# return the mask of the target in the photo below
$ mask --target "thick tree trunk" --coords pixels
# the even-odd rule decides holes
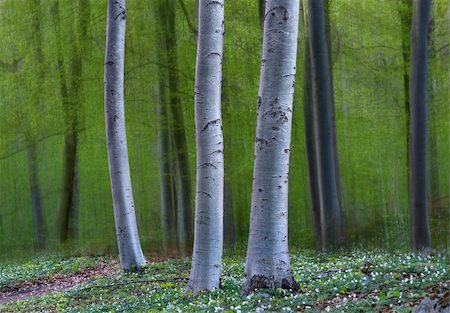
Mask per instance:
[[[105,69],[105,86],[104,91],[105,105],[106,134],[108,150],[108,158],[113,200],[115,221],[121,267],[125,270],[140,270],[145,263],[139,239],[135,213],[129,164],[125,123],[124,96],[124,64],[126,17],[126,0],[108,0]]]
[[[37,157],[36,152],[36,144],[31,144],[27,151],[27,156],[29,172],[29,179],[31,199],[33,220],[34,225],[35,241],[36,249],[41,250],[45,247],[46,241],[45,224],[41,201],[41,193],[39,184],[38,165]]]
[[[327,43],[324,10],[322,0],[308,1],[309,30],[309,34],[311,57],[311,68],[314,106],[313,113],[315,119],[314,123],[315,141],[316,142],[315,153],[317,156],[317,167],[321,228],[322,248],[341,245],[343,241],[342,222],[342,211],[340,201],[340,196],[336,144],[336,140],[334,120],[334,109],[332,83],[330,72],[330,64],[329,51]]]
[[[315,138],[316,138],[314,129],[315,127],[314,107],[312,90],[311,62],[309,41],[308,26],[307,0],[302,0],[303,25],[305,42],[304,55],[303,89],[303,104],[305,135],[305,141],[307,161],[309,183],[310,203],[312,215],[313,229],[316,244],[318,247],[322,247],[321,229],[321,221],[318,178],[317,165],[316,145]]]
[[[210,291],[220,287],[220,279],[222,264],[223,234],[224,173],[223,139],[222,128],[221,102],[222,66],[224,24],[224,0],[215,1],[209,0],[200,0],[198,34],[195,91],[196,137],[197,147],[197,162],[194,246],[193,250],[192,267],[188,286],[186,292],[192,292],[196,295],[203,290]]]
[[[427,97],[427,63],[428,59],[427,38],[429,23],[431,0],[414,0],[413,7],[413,19],[411,35],[411,79],[409,88],[411,104],[410,169],[410,191],[409,189],[412,241],[412,250],[424,253],[429,253],[431,249],[431,241],[429,224],[428,181],[428,120]]]
[[[263,41],[260,84],[257,105],[257,123],[255,147],[254,174],[251,208],[251,215],[247,256],[243,287],[243,293],[247,294],[261,288],[281,288],[297,290],[298,286],[291,272],[288,248],[288,182],[293,98],[295,83],[299,4],[299,0],[267,0],[266,5],[266,11],[264,21]]]

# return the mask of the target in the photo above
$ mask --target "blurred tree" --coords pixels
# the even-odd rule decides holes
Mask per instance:
[[[292,109],[296,70],[297,44],[299,9],[299,0],[268,0],[266,4],[266,11],[264,21],[263,40],[260,83],[257,105],[257,121],[255,145],[254,171],[249,238],[243,288],[243,293],[248,294],[259,288],[282,288],[297,291],[298,287],[291,272],[288,248],[288,182],[292,119]]]
[[[105,69],[105,82],[104,86],[105,106],[106,132],[108,151],[108,157],[114,208],[114,213],[121,268],[125,270],[132,271],[140,270],[145,263],[138,234],[135,212],[128,156],[125,123],[124,98],[124,66],[126,13],[126,0],[108,0]]]
[[[161,48],[160,57],[162,62],[160,65],[160,86],[168,86],[168,91],[160,91],[160,95],[168,98],[167,104],[168,110],[164,109],[160,110],[161,114],[166,114],[167,122],[161,121],[160,123],[167,123],[167,135],[166,142],[161,144],[160,160],[163,154],[170,162],[170,168],[168,164],[163,167],[164,173],[160,173],[161,177],[161,187],[165,190],[161,200],[167,202],[161,206],[163,211],[162,229],[175,229],[178,246],[182,254],[186,254],[186,250],[192,239],[192,212],[191,189],[191,180],[189,166],[188,149],[186,141],[185,128],[183,117],[182,104],[180,96],[179,76],[177,48],[176,9],[177,0],[171,0],[167,1],[157,0],[157,10],[161,27],[161,32],[160,36]],[[172,193],[175,197],[175,202],[171,203],[167,195]],[[171,226],[170,218],[175,218],[175,227]],[[170,180],[166,178],[170,170]],[[168,210],[172,210],[173,214],[169,215]],[[166,76],[168,81],[162,81]],[[167,70],[167,74],[161,72]],[[164,97],[160,99],[164,101]],[[160,103],[164,106],[164,102]],[[159,131],[163,131],[161,127]]]
[[[410,159],[410,186],[409,195],[411,219],[412,245],[413,250],[422,252],[426,254],[431,252],[431,240],[429,224],[428,179],[428,119],[427,96],[427,72],[428,52],[427,41],[431,4],[431,0],[414,0],[411,36],[411,79],[409,88],[411,104]]]
[[[336,139],[334,116],[334,105],[333,86],[331,76],[330,42],[327,38],[327,30],[323,0],[308,1],[309,41],[311,65],[312,91],[311,95],[312,109],[308,109],[312,115],[312,121],[305,121],[306,126],[312,134],[313,139],[306,140],[309,152],[314,151],[308,159],[316,158],[308,164],[315,165],[317,169],[309,169],[310,175],[316,173],[318,177],[311,180],[310,184],[317,183],[317,187],[310,187],[314,219],[317,223],[317,211],[320,212],[320,236],[322,248],[343,244],[342,214]],[[313,200],[316,193],[319,201]],[[318,204],[319,210],[314,206]],[[319,227],[315,226],[316,232]],[[307,125],[311,123],[315,125]]]
[[[46,244],[45,222],[41,199],[41,190],[40,190],[38,165],[37,150],[36,142],[31,130],[30,119],[28,119],[29,125],[26,126],[27,130],[26,131],[25,136],[29,144],[27,151],[27,156],[30,179],[30,187],[31,201],[33,213],[33,217],[35,232],[36,248],[40,250],[44,248]],[[34,59],[37,69],[37,83],[33,93],[34,104],[36,109],[41,108],[41,92],[42,92],[40,84],[44,82],[45,76],[42,33],[41,26],[41,14],[42,14],[39,0],[33,0],[32,4],[33,16],[32,22],[34,31],[33,41],[34,51]]]

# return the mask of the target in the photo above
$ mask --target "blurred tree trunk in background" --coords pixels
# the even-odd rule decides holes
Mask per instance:
[[[165,115],[171,119],[168,123],[169,127],[168,154],[170,154],[172,178],[171,176],[173,190],[176,197],[175,216],[177,243],[181,253],[186,255],[186,250],[190,245],[192,238],[192,215],[191,184],[188,153],[188,149],[186,141],[185,129],[181,99],[179,95],[180,90],[179,83],[179,76],[177,48],[176,17],[176,0],[159,0],[157,4],[161,28],[161,33],[162,59],[164,62],[160,65],[167,68],[167,82],[163,84],[168,86],[168,114]],[[163,225],[163,228],[171,228],[167,225]],[[164,188],[168,188],[167,184]]]
[[[333,88],[331,76],[330,51],[329,42],[327,38],[325,12],[322,0],[312,0],[308,2],[309,44],[311,55],[312,97],[313,107],[312,111],[314,124],[313,129],[314,140],[311,145],[314,145],[314,154],[309,158],[316,156],[317,186],[320,210],[320,225],[322,248],[326,248],[341,245],[344,241],[342,228],[343,222],[341,203],[336,137],[334,117],[334,103]]]
[[[428,56],[427,40],[431,5],[431,0],[414,0],[411,37],[411,70],[410,79],[411,121],[410,152],[410,186],[409,195],[411,220],[412,244],[413,251],[418,251],[426,254],[431,252],[431,241],[429,224],[428,179],[428,120],[427,97],[427,68]]]
[[[35,231],[36,249],[42,249],[45,247],[46,241],[44,214],[41,201],[41,193],[39,184],[38,163],[36,142],[32,139],[28,138],[30,145],[27,151],[28,164],[30,175],[30,185],[31,199]],[[35,103],[35,109],[38,110],[41,108],[41,94],[42,92],[40,84],[44,83],[45,76],[42,33],[41,20],[41,9],[39,0],[33,0],[32,4],[33,18],[32,22],[34,32],[33,36],[34,60],[36,64],[37,70],[36,86],[33,92],[33,96]],[[30,138],[34,136],[26,136]]]
[[[260,28],[262,32],[264,24],[265,8],[265,4],[266,0],[258,0],[259,19],[260,23]]]
[[[157,104],[158,136],[158,148],[160,179],[161,201],[161,224],[163,244],[164,249],[173,248],[177,241],[177,218],[176,211],[177,205],[175,196],[173,154],[171,135],[168,107],[168,96],[169,92],[168,87],[168,71],[165,66],[168,55],[165,37],[167,32],[166,21],[166,6],[165,1],[157,1],[155,13],[155,19],[160,27],[158,34],[160,44],[157,49],[158,65]]]
[[[125,0],[108,0],[106,43],[104,87],[104,103],[106,126],[106,136],[108,151],[108,160],[114,209],[114,215],[121,267],[125,270],[132,271],[139,271],[146,262],[142,251],[137,227],[129,163],[125,119],[124,96],[124,65],[126,20],[127,16]]]
[[[37,157],[36,152],[36,144],[32,142],[27,151],[27,156],[29,171],[29,177],[31,200],[32,207],[34,228],[36,247],[39,250],[45,248],[46,242],[45,221],[43,212],[42,208],[41,197],[41,192],[39,184],[38,165]]]
[[[65,242],[68,238],[75,239],[78,232],[77,217],[78,213],[77,206],[77,149],[78,138],[77,134],[78,128],[78,113],[81,102],[80,92],[83,70],[83,56],[87,49],[86,45],[87,41],[87,29],[89,21],[90,12],[88,0],[80,0],[78,3],[78,26],[74,35],[75,39],[71,41],[71,45],[70,50],[72,54],[70,64],[70,77],[71,81],[70,90],[67,85],[62,44],[63,39],[61,35],[61,21],[59,5],[59,1],[54,2],[52,9],[56,35],[57,53],[57,62],[60,79],[60,90],[67,130],[65,137],[63,158],[62,187],[62,191],[59,209],[59,237],[61,242]]]
[[[314,106],[312,94],[312,87],[311,64],[308,25],[308,21],[307,0],[302,0],[302,23],[305,41],[304,53],[303,76],[303,108],[304,120],[305,144],[307,161],[309,184],[309,194],[312,217],[313,229],[316,246],[322,248],[321,228],[320,219],[321,221],[318,179],[315,134],[315,127]]]
[[[410,66],[411,58],[410,54],[411,48],[410,43],[412,19],[412,0],[402,0],[400,3],[400,7],[399,11],[401,24],[402,34],[402,46],[403,68],[403,75],[404,97],[405,120],[406,142],[406,155],[407,153],[406,163],[407,175],[409,175],[410,143],[410,96],[409,92],[410,84]]]

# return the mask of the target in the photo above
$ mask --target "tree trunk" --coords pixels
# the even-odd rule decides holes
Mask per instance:
[[[307,161],[309,184],[310,203],[312,215],[313,229],[315,241],[318,247],[322,247],[321,228],[320,220],[321,221],[318,179],[315,134],[314,127],[315,129],[314,106],[312,92],[311,61],[309,41],[308,26],[307,0],[303,0],[302,2],[305,45],[304,52],[303,92],[303,104],[305,135],[305,141]]]
[[[31,144],[27,151],[27,155],[30,175],[30,187],[31,199],[35,232],[36,248],[39,250],[45,248],[46,243],[45,220],[41,202],[41,193],[39,183],[37,152],[36,142],[33,142],[33,139],[29,139],[30,144]],[[33,27],[35,31],[33,36],[34,58],[38,68],[37,83],[36,87],[33,91],[33,97],[35,101],[35,107],[38,111],[41,106],[41,85],[45,79],[44,59],[42,43],[41,14],[40,1],[34,0],[32,4],[33,12]],[[27,137],[33,137],[28,135]]]
[[[288,248],[288,180],[292,118],[292,108],[295,83],[299,4],[299,0],[267,0],[264,24],[260,83],[257,105],[257,124],[255,146],[254,175],[251,208],[251,215],[247,256],[243,287],[243,293],[248,294],[259,288],[280,288],[298,290],[298,286],[291,272]]]
[[[220,278],[222,265],[223,233],[224,174],[223,138],[222,129],[221,102],[222,64],[224,24],[224,0],[215,1],[207,0],[200,0],[195,89],[195,101],[197,161],[194,247],[193,251],[192,266],[189,282],[186,292],[192,292],[196,295],[203,290],[210,291],[220,287]]]
[[[60,91],[64,112],[67,129],[63,154],[62,193],[59,208],[59,231],[60,241],[63,242],[70,238],[74,239],[77,232],[77,217],[78,211],[76,207],[77,189],[76,182],[77,176],[76,169],[78,134],[77,136],[78,122],[78,109],[80,102],[80,96],[82,69],[82,60],[81,56],[86,50],[81,43],[87,36],[87,26],[89,19],[89,5],[85,0],[81,0],[78,6],[79,10],[79,22],[78,26],[79,38],[79,45],[75,39],[72,42],[71,50],[73,54],[71,60],[70,68],[71,72],[71,84],[70,92],[67,83],[64,67],[64,58],[61,44],[62,40],[60,28],[60,23],[59,2],[55,1],[52,7],[52,12],[57,40],[57,61],[60,78]]]
[[[405,120],[406,142],[406,155],[407,153],[406,164],[407,174],[409,177],[409,168],[410,150],[409,146],[410,142],[410,97],[409,92],[410,78],[409,74],[410,68],[410,41],[412,18],[412,0],[402,0],[400,4],[400,17],[402,33],[402,46],[403,68],[404,107],[405,111]]]
[[[413,19],[411,35],[411,70],[410,91],[411,109],[410,164],[410,206],[412,237],[412,250],[428,254],[431,249],[431,241],[429,224],[428,181],[428,128],[427,89],[427,63],[428,59],[427,38],[431,4],[431,0],[414,0],[413,7]]]
[[[223,221],[224,229],[224,243],[229,247],[234,247],[236,244],[236,239],[234,219],[234,214],[233,197],[232,186],[230,182],[224,182],[224,217]],[[226,178],[226,173],[225,176]]]
[[[108,158],[113,200],[115,221],[121,267],[125,270],[140,270],[145,263],[139,239],[135,213],[130,174],[125,123],[124,96],[124,64],[126,17],[126,0],[108,0],[105,69],[105,86],[104,91],[105,105],[106,134],[108,150]]]
[[[322,248],[341,245],[343,241],[342,222],[342,211],[340,203],[340,196],[336,144],[336,138],[334,120],[334,109],[332,83],[330,72],[330,62],[328,44],[327,45],[324,11],[322,0],[313,1],[308,1],[309,30],[309,34],[311,57],[311,66],[313,98],[314,106],[313,112],[315,120],[314,132],[316,145],[318,184],[321,225]]]
[[[37,157],[36,152],[36,144],[31,144],[27,151],[27,156],[29,171],[29,177],[30,189],[32,208],[34,228],[36,249],[41,250],[45,248],[46,241],[45,224],[41,201],[41,193],[39,184],[38,165]]]
[[[168,55],[165,36],[167,31],[166,22],[167,24],[167,10],[165,1],[158,1],[155,12],[155,19],[158,25],[162,26],[158,35],[159,39],[160,45],[157,49],[158,60],[159,64],[158,69],[157,102],[158,132],[158,147],[160,178],[161,204],[161,225],[164,249],[172,248],[177,243],[176,214],[176,202],[174,181],[172,141],[171,139],[169,117],[167,108],[169,104],[168,99],[168,70],[162,65],[167,64]]]
[[[266,0],[258,0],[258,10],[259,14],[260,28],[262,32],[264,25],[265,8],[265,4]]]
[[[176,1],[172,0],[165,0],[160,3],[164,20],[163,24],[165,45],[165,51],[168,70],[168,79],[170,104],[169,108],[173,122],[170,136],[172,140],[171,151],[175,156],[173,167],[174,171],[174,180],[177,203],[176,208],[177,240],[181,253],[185,254],[186,248],[190,244],[192,236],[192,214],[191,191],[191,180],[189,166],[188,150],[186,140],[181,100],[179,96],[179,85],[177,53],[176,18]]]

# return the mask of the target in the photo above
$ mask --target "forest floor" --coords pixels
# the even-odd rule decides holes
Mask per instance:
[[[450,289],[450,266],[448,258],[440,255],[426,257],[410,254],[355,250],[343,253],[324,254],[308,250],[297,250],[291,254],[292,269],[301,289],[296,295],[283,290],[261,290],[250,296],[240,296],[245,259],[242,252],[227,251],[225,255],[222,281],[223,289],[194,298],[184,292],[189,277],[190,259],[166,259],[148,257],[149,262],[142,274],[124,273],[120,271],[118,261],[111,257],[79,257],[63,258],[52,256],[23,263],[0,263],[0,312],[143,312],[263,312],[286,312],[293,311],[318,312],[409,312],[425,297],[436,298]]]

